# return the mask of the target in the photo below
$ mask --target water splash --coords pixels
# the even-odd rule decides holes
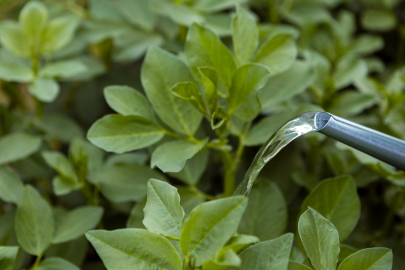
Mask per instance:
[[[261,148],[255,157],[242,182],[233,195],[241,195],[248,196],[255,180],[263,168],[277,153],[295,139],[312,131],[316,131],[322,129],[327,123],[330,118],[323,113],[315,112],[309,112],[300,115],[290,120],[274,133],[269,139]]]

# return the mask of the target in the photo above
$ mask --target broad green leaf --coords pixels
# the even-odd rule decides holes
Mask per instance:
[[[302,214],[298,223],[298,227],[299,235],[305,248],[306,253],[310,259],[312,264],[316,270],[332,270],[336,269],[340,249],[339,244],[339,234],[334,225],[315,210],[310,208]]]
[[[375,31],[388,31],[394,28],[397,22],[396,16],[395,15],[392,11],[388,10],[380,9],[369,9],[362,12],[361,21],[362,26],[366,29],[368,30]]]
[[[104,89],[104,95],[107,102],[110,107],[118,113],[122,115],[133,115],[138,116],[154,121],[154,116],[153,111],[148,103],[147,99],[138,91],[128,86],[109,86]]]
[[[241,106],[248,97],[252,91],[255,91],[259,88],[263,86],[266,82],[270,73],[266,67],[262,65],[258,65],[253,63],[251,64],[247,64],[237,69],[232,78],[232,83],[231,87],[229,91],[228,104],[228,111],[231,113],[240,106]]]
[[[240,6],[237,6],[237,13],[234,17],[232,21],[232,34],[234,51],[239,64],[244,64],[250,61],[251,58],[259,45],[259,31],[256,22],[255,18],[244,8]]]
[[[381,248],[377,247],[375,248],[369,248],[361,250],[347,257],[340,265],[338,269],[341,270],[391,270],[393,261],[393,255],[391,250],[387,248]]]
[[[170,177],[171,176],[180,180],[190,185],[196,185],[202,176],[208,166],[209,152],[210,151],[206,150],[196,155],[190,159],[186,161],[185,165],[182,170],[176,173],[170,173]]]
[[[21,57],[28,58],[32,55],[31,54],[28,41],[26,43],[26,37],[24,32],[21,26],[15,22],[5,21],[0,24],[0,43],[9,51]]]
[[[311,207],[333,223],[339,233],[339,240],[342,242],[349,236],[357,224],[360,216],[360,201],[357,192],[356,184],[352,178],[347,176],[343,176],[325,180],[320,183],[308,196],[303,203],[301,209],[301,213],[305,212],[308,207]]]
[[[193,209],[202,203],[206,201],[206,199],[201,192],[200,192],[196,189],[185,187],[180,186],[178,187],[177,187],[179,195],[180,195],[180,204],[183,208],[185,212],[185,216],[187,217]]]
[[[231,249],[238,253],[240,251],[249,245],[251,245],[259,242],[259,238],[255,236],[249,235],[239,235],[232,237],[226,244],[224,248],[225,249]]]
[[[208,67],[199,67],[198,70],[202,87],[205,95],[205,99],[209,109],[210,114],[212,115],[212,113],[216,111],[218,100],[218,75],[214,68]]]
[[[139,269],[158,269],[177,270],[182,269],[182,262],[179,255],[168,239],[154,233],[141,229],[123,229],[112,231],[90,231],[85,235],[92,244],[101,258],[104,264],[108,270]]]
[[[12,133],[7,135],[0,138],[0,164],[6,164],[4,163],[14,162],[25,158],[38,151],[41,145],[41,139],[38,137],[30,135],[23,133],[18,132],[16,133]]]
[[[228,37],[232,35],[231,26],[232,18],[232,14],[228,13],[218,13],[214,14],[205,14],[204,19],[204,24],[209,28],[215,32],[218,36],[223,37]]]
[[[297,53],[297,49],[291,35],[289,34],[279,34],[270,36],[266,42],[260,46],[256,55],[253,61],[260,64],[265,65],[269,69],[272,76],[283,72],[287,70],[294,63]]]
[[[39,264],[40,265],[34,269],[41,270],[80,270],[78,267],[71,263],[63,259],[54,257],[53,258],[51,257],[52,258],[47,258]]]
[[[365,77],[367,74],[367,66],[364,60],[355,59],[350,57],[346,57],[342,59],[337,63],[336,69],[333,75],[333,79],[337,90],[341,89],[348,86],[354,82],[357,79]]]
[[[160,179],[166,181],[166,178],[161,174],[153,170],[146,166],[135,164],[115,164],[108,167],[104,167],[95,173],[89,176],[89,180],[93,183],[99,186],[100,190],[107,199],[116,203],[131,201],[140,201],[146,196],[147,190],[147,183],[150,178]]]
[[[289,261],[289,256],[291,251],[293,240],[293,234],[288,233],[273,240],[265,241],[252,246],[245,250],[240,254],[242,261],[241,270],[261,269],[272,270],[283,270],[287,269]]]
[[[198,74],[198,67],[213,67],[221,79],[224,86],[228,89],[231,85],[233,73],[236,69],[235,61],[232,54],[228,48],[224,45],[216,34],[210,30],[204,27],[194,23],[189,30],[186,41],[185,53],[186,55],[188,64],[195,74]]]
[[[77,190],[81,188],[83,184],[72,181],[72,179],[60,175],[56,175],[52,180],[52,184],[54,193],[58,196],[60,196],[68,194],[75,190]]]
[[[264,109],[269,110],[273,108],[283,102],[288,100],[297,95],[303,92],[314,82],[316,73],[315,70],[310,61],[304,61],[298,60],[290,67],[284,72],[275,76],[271,76],[267,81],[266,85],[258,91],[260,103]]]
[[[69,179],[71,181],[75,183],[77,183],[79,180],[72,166],[69,161],[62,153],[54,151],[44,151],[43,153],[42,151],[42,156],[47,164],[60,174],[62,176]]]
[[[219,251],[220,255],[214,260],[205,262],[203,265],[202,269],[205,270],[221,270],[225,269],[230,266],[239,267],[241,264],[241,260],[237,254],[236,253],[236,252],[231,249],[226,249],[226,250],[222,252],[222,250]]]
[[[310,24],[317,24],[325,22],[329,22],[332,18],[328,10],[323,6],[316,3],[308,2],[294,2],[291,8],[290,8],[283,14],[286,18],[288,20],[297,25],[302,26],[306,26]]]
[[[186,161],[194,156],[204,147],[208,140],[204,140],[197,143],[192,142],[183,140],[177,140],[173,141],[166,142],[158,146],[153,153],[151,159],[151,168],[159,167],[163,172],[179,172],[185,167]]]
[[[198,110],[203,114],[207,114],[207,112],[203,96],[200,91],[198,87],[195,83],[191,82],[180,82],[173,86],[170,91],[176,96],[183,99],[188,101],[191,104]]]
[[[249,95],[242,104],[242,105],[237,108],[233,114],[233,115],[243,122],[247,122],[252,121],[260,114],[262,108],[259,99],[257,91],[253,90]],[[266,77],[263,82],[264,82],[268,79]],[[264,85],[258,85],[261,87]]]
[[[127,221],[126,226],[128,228],[140,228],[145,229],[145,227],[143,223],[144,216],[144,212],[143,210],[146,204],[147,199],[146,197],[141,201],[136,203],[132,209],[129,217]]]
[[[384,41],[380,36],[372,35],[360,35],[353,43],[351,46],[351,51],[356,53],[365,54],[369,54],[379,50],[383,48],[384,46]]]
[[[19,247],[1,247],[0,245],[0,269],[5,270],[14,270],[19,250]]]
[[[28,85],[28,92],[39,100],[43,102],[53,102],[56,98],[59,93],[60,89],[59,88],[59,84],[54,80],[53,79],[37,77],[35,80]]]
[[[73,39],[74,33],[80,22],[80,18],[75,15],[66,15],[64,16],[56,17],[50,21],[45,27],[42,36],[41,45],[40,49],[41,53],[50,53],[56,51],[60,49],[66,45]]]
[[[313,269],[303,264],[296,262],[290,260],[288,264],[288,270],[310,270]]]
[[[47,78],[66,79],[80,74],[86,72],[87,68],[86,65],[79,60],[75,59],[77,60],[64,60],[48,64],[39,70],[39,76],[42,77]]]
[[[149,6],[149,2],[142,0],[119,0],[117,4],[119,10],[122,14],[129,22],[146,30],[152,30],[158,19],[158,16],[152,12]]]
[[[102,167],[103,161],[103,151],[85,140],[81,138],[76,138],[71,141],[69,148],[69,156],[73,165],[79,167],[84,166],[86,167],[80,169],[84,170],[87,174],[92,173],[96,171]]]
[[[347,117],[356,115],[362,112],[362,111],[375,105],[376,101],[375,97],[365,94],[357,92],[352,91],[348,92],[345,92],[341,94],[334,98],[328,110],[331,113],[343,117]]]
[[[235,232],[240,221],[243,213],[247,205],[247,198],[241,196],[237,196],[204,203],[196,207],[190,214],[183,226],[180,237],[180,245],[182,253],[194,261],[196,266],[201,266],[206,261],[215,259],[215,253],[222,248]]]
[[[32,186],[26,186],[25,189],[24,194],[18,206],[15,223],[15,229],[18,241],[21,247],[30,254],[39,256],[41,254],[50,246],[54,230],[54,224],[52,211],[49,205]]]
[[[33,74],[32,70],[27,64],[16,61],[10,61],[4,60],[0,58],[0,78],[6,81],[25,82],[30,82],[33,78]]]
[[[200,10],[206,12],[215,12],[234,7],[237,4],[241,4],[247,2],[247,0],[199,0],[201,1],[197,1],[194,7],[198,10]]]
[[[178,239],[180,236],[180,231],[184,215],[184,211],[180,204],[180,198],[176,188],[165,182],[153,179],[150,179],[148,183],[147,200],[144,210],[144,216],[143,223],[149,231],[162,235],[171,239]]]
[[[148,52],[142,66],[141,75],[141,80],[147,96],[159,118],[172,129],[183,134],[193,135],[199,126],[202,116],[193,106],[186,101],[173,95],[170,90],[177,82],[193,81],[192,76],[187,66],[177,57],[163,50],[156,47],[151,47]]]
[[[156,124],[146,119],[135,116],[107,115],[95,122],[89,130],[87,136],[90,142],[106,151],[113,152],[121,154],[122,153],[147,147],[159,141],[164,136],[164,130]]]
[[[46,252],[45,256],[48,258],[53,257],[57,257],[68,261],[78,266],[82,265],[85,258],[87,254],[89,243],[85,236],[83,236],[75,240],[64,243],[51,246]]]
[[[79,137],[83,137],[83,131],[79,124],[72,119],[66,116],[55,113],[47,114],[39,119],[34,119],[33,123],[40,131],[44,133],[44,137],[48,139],[55,139],[62,142],[68,143],[74,138]]]
[[[287,211],[287,205],[284,197],[281,191],[275,183],[269,182],[266,178],[254,185],[250,194],[247,208],[239,225],[238,232],[245,234],[254,235],[258,237],[263,241],[273,239],[281,235],[286,230],[288,214]]]
[[[174,22],[179,25],[188,26],[195,22],[199,22],[199,23],[203,22],[203,18],[201,14],[196,10],[186,5],[177,4],[170,1],[160,0],[151,0],[149,6],[152,10],[154,12],[160,15],[166,16],[170,18]]]
[[[108,156],[106,161],[105,164],[106,167],[113,165],[122,164],[137,164],[144,165],[149,158],[148,154],[142,151],[137,151],[137,152],[122,154],[115,154]]]
[[[48,16],[48,12],[46,6],[42,3],[38,1],[29,1],[20,12],[19,20],[33,52],[36,51],[40,42],[41,35],[46,23]]]
[[[14,172],[9,168],[4,166],[0,166],[0,199],[6,202],[8,202],[18,204],[24,192],[24,186],[22,182]]]

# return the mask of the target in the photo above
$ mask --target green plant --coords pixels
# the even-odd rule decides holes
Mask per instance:
[[[298,114],[310,111],[327,111],[405,140],[404,0],[106,0],[44,1],[3,0],[0,6],[0,269],[84,269],[213,269],[341,270],[356,269],[404,269],[405,172],[316,133],[309,133],[284,149],[263,169],[248,198],[232,195],[261,145],[285,122]]]

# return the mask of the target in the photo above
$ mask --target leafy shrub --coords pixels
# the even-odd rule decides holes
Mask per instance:
[[[405,66],[404,0],[323,0],[158,0],[28,1],[0,1],[0,94],[0,269],[20,269],[262,269],[295,270],[403,269],[404,172],[317,133],[309,134],[291,144],[265,167],[248,198],[232,195],[258,149],[277,128],[294,116],[307,111],[327,111],[405,140]]]

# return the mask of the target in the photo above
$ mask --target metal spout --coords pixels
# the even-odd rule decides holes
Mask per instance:
[[[315,121],[318,128],[317,131],[325,135],[352,147],[389,164],[397,168],[405,171],[405,141],[399,139],[377,131],[336,116],[328,113],[320,112],[316,115]]]

